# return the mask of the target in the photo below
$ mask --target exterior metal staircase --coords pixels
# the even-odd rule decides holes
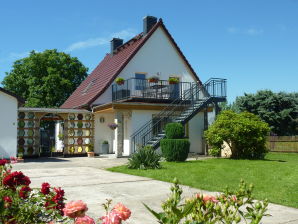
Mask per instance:
[[[226,100],[226,79],[210,78],[205,84],[201,85],[193,83],[190,89],[185,90],[183,94],[175,100],[168,106],[151,120],[138,129],[135,133],[131,135],[131,146],[133,154],[137,149],[137,148],[142,146],[149,145],[156,149],[159,147],[161,139],[165,138],[165,131],[164,131],[166,124],[173,122],[180,123],[184,125],[196,115],[200,111],[205,108],[210,104],[216,102],[222,102]]]

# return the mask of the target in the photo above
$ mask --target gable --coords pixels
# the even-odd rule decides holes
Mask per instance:
[[[191,74],[196,81],[201,82],[182,53],[165,27],[161,19],[160,19],[146,35],[142,33],[131,39],[131,40],[119,47],[114,55],[107,54],[103,60],[85,80],[81,84],[74,92],[65,102],[60,108],[82,108],[87,107],[89,108],[91,104],[96,104],[100,95],[104,96],[107,90],[113,82],[116,77],[124,74],[127,69],[128,65],[132,60],[134,58],[138,58],[141,56],[137,56],[142,49],[148,41],[150,42],[153,35],[155,31],[159,30],[164,33],[163,36],[167,36],[168,42],[170,42],[173,49],[176,49],[175,56],[179,55],[183,61],[188,71],[188,76]],[[129,76],[130,78],[132,74],[130,72]],[[139,68],[143,70],[145,68]]]
[[[168,80],[169,76],[179,76],[183,82],[192,82],[199,81],[195,74],[186,63],[179,53],[175,46],[162,27],[159,27],[137,53],[118,76],[124,77],[126,79],[132,77],[139,71],[147,73],[147,78],[153,75],[159,74],[160,80]]]

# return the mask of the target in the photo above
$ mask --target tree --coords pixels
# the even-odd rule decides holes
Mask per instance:
[[[231,157],[235,158],[258,159],[263,158],[266,152],[267,152],[265,144],[266,144],[266,137],[270,131],[268,124],[260,120],[258,116],[248,112],[236,113],[230,110],[225,110],[218,115],[216,120],[209,128],[205,133],[206,140],[213,150],[217,150],[219,151],[222,149],[224,142],[227,143],[230,148],[232,153]]]
[[[68,54],[54,50],[46,50],[43,52],[39,53],[32,51],[28,57],[15,61],[12,70],[7,74],[2,83],[4,88],[26,99],[26,103],[25,106],[36,107],[58,107],[65,101],[87,76],[88,69],[75,57],[72,57]]]
[[[269,90],[262,90],[264,91],[259,91],[255,94],[246,94],[243,96],[236,98],[235,105],[236,110],[240,111],[247,111],[257,115],[264,121],[269,124],[272,132],[278,135],[298,135],[298,93],[287,93],[283,92],[275,93]]]

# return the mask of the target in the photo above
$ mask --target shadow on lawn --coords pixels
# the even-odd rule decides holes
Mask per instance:
[[[276,162],[287,162],[289,161],[275,159],[264,159],[261,161],[265,161]]]

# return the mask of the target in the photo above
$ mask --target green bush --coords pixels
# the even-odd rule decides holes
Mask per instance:
[[[160,141],[163,158],[164,157],[167,161],[184,161],[187,159],[189,151],[190,145],[190,141],[189,143],[188,139],[164,139]]]
[[[248,186],[244,181],[240,181],[239,190],[236,191],[232,191],[227,188],[224,192],[215,196],[206,194],[199,193],[184,200],[182,196],[183,191],[176,178],[171,188],[171,193],[167,199],[162,204],[162,212],[153,210],[145,204],[144,205],[153,216],[157,219],[158,223],[167,224],[194,224],[227,223],[232,224],[240,223],[259,224],[264,216],[270,216],[267,213],[268,201],[257,201],[252,197],[253,185]]]
[[[216,157],[220,156],[221,150],[220,148],[214,147],[208,150],[208,154],[214,157]]]
[[[184,128],[182,124],[178,123],[170,123],[166,125],[165,130],[166,138],[169,139],[180,139],[184,138]]]
[[[133,169],[157,169],[161,168],[160,162],[161,156],[154,151],[151,146],[145,146],[141,148],[128,159],[128,168]]]
[[[222,149],[224,141],[227,143],[231,150],[231,158],[258,159],[262,159],[267,151],[266,146],[266,137],[269,133],[269,128],[268,124],[260,120],[261,119],[257,116],[248,112],[243,112],[238,114],[230,110],[226,110],[219,114],[216,120],[209,128],[205,133],[206,139],[211,148],[218,148]]]

